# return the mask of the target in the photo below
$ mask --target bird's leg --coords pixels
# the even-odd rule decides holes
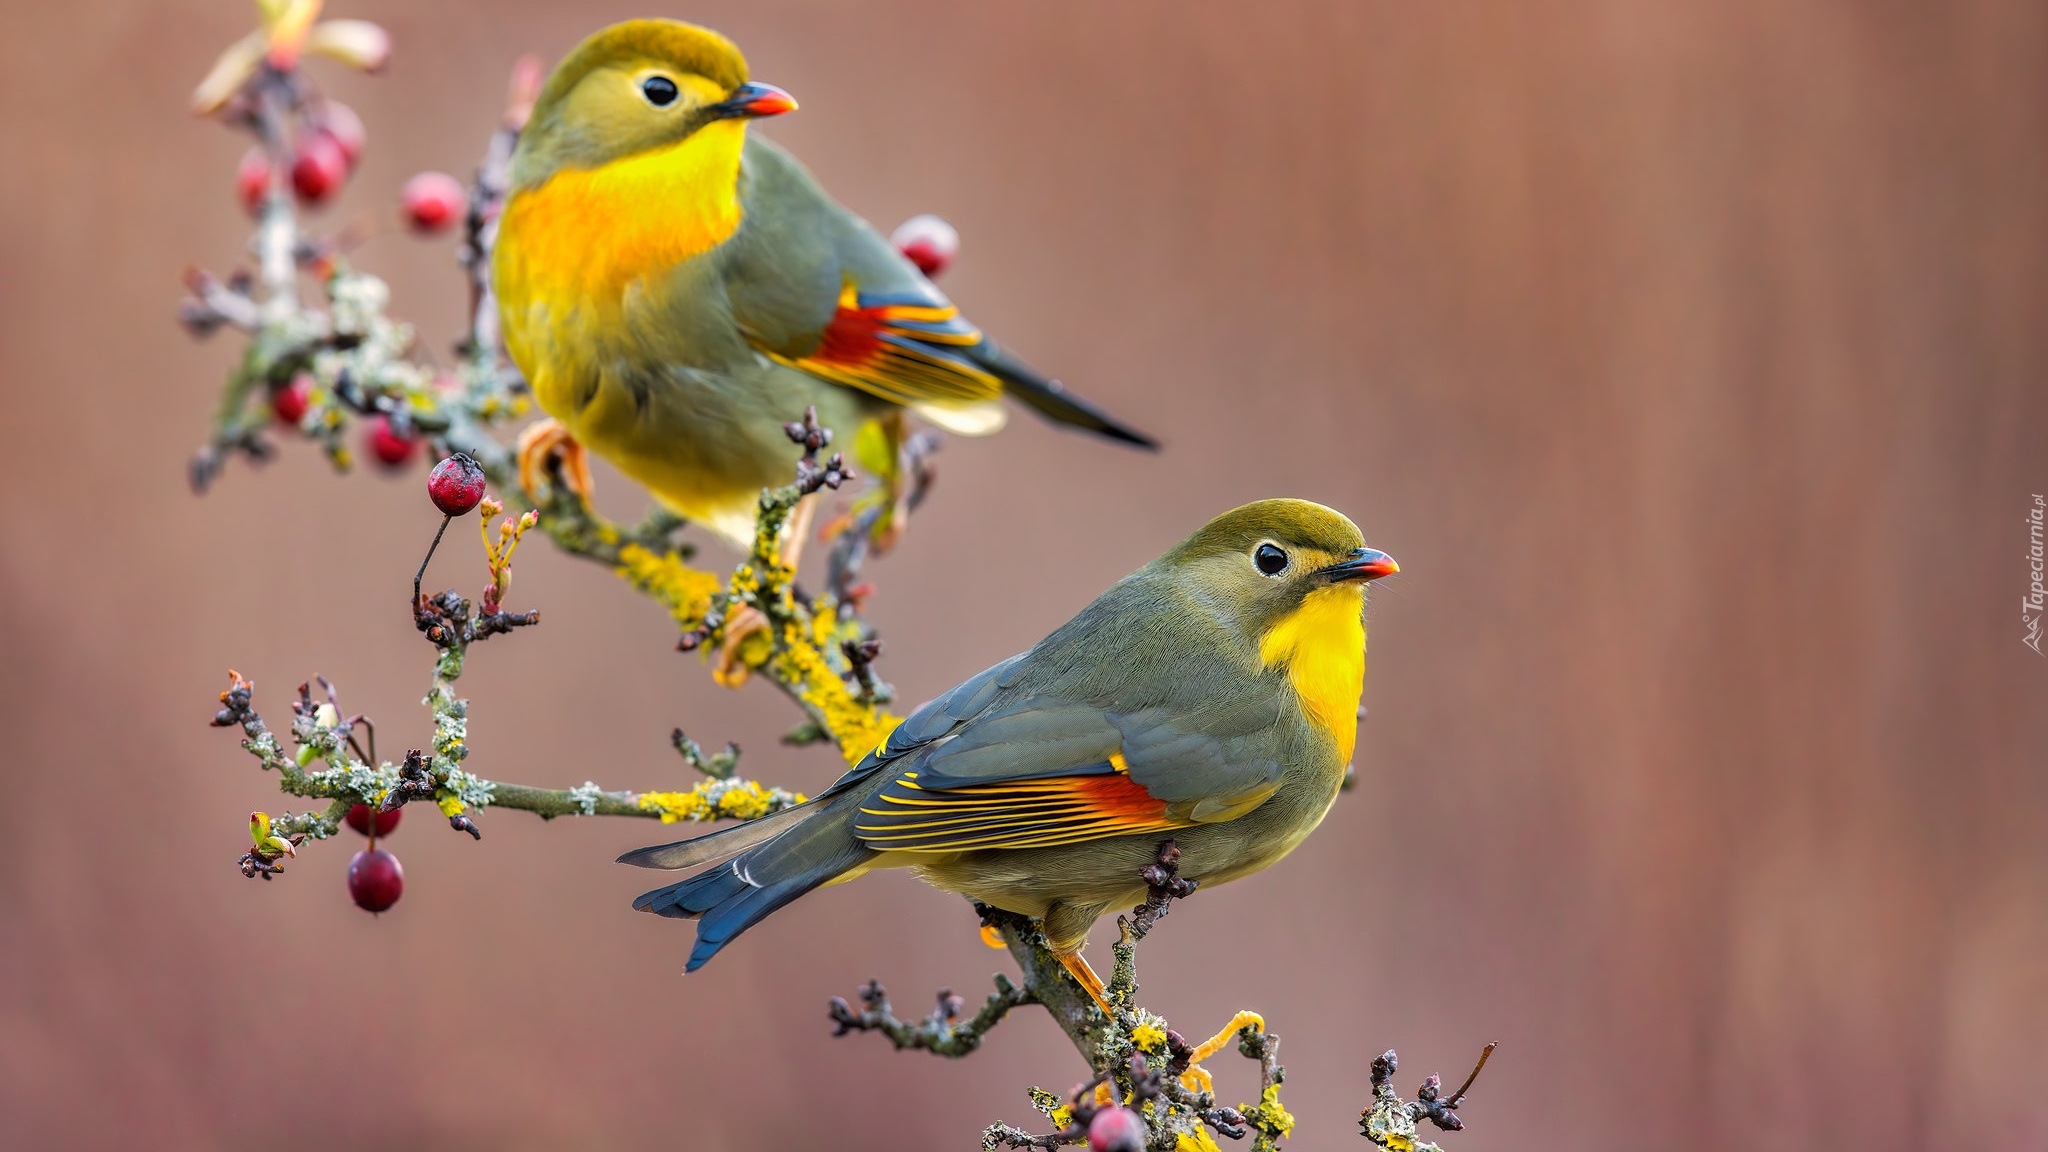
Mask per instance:
[[[818,493],[811,493],[799,499],[791,511],[782,533],[778,553],[781,564],[793,572],[800,563],[806,541],[816,514],[819,498]]]
[[[879,555],[888,553],[899,543],[906,531],[911,512],[923,501],[935,475],[928,458],[937,449],[937,439],[929,433],[907,434],[903,414],[894,414],[889,430],[897,452],[896,465],[889,478],[887,491],[891,502],[886,524],[874,537],[875,552]]]
[[[820,538],[840,539],[850,532],[864,532],[867,538],[860,545],[863,555],[869,550],[878,557],[890,551],[903,538],[911,513],[922,503],[936,475],[928,460],[938,447],[938,438],[930,431],[911,433],[905,413],[898,411],[876,420],[881,446],[864,450],[860,458],[880,482],[879,487],[863,495],[851,509],[827,522],[819,532]]]
[[[1106,1016],[1114,1019],[1114,1013],[1106,998],[1106,986],[1087,961],[1078,948],[1072,952],[1053,952],[1055,956],[1066,970],[1089,995]]]
[[[723,643],[712,671],[713,682],[729,689],[739,689],[751,675],[751,669],[740,659],[740,643],[755,633],[765,631],[771,626],[763,613],[748,605],[742,605],[730,611],[726,619]]]
[[[587,452],[560,422],[552,418],[544,418],[522,428],[517,440],[516,449],[520,485],[531,500],[538,503],[538,481],[546,472],[549,458],[559,455],[561,463],[561,475],[566,486],[583,502],[588,503],[594,491]]]
[[[714,682],[736,690],[748,680],[751,671],[739,658],[739,644],[751,635],[768,629],[771,625],[763,614],[751,606],[741,606],[728,616],[724,629],[724,641],[713,671]],[[778,544],[778,562],[793,572],[800,563],[804,546],[818,503],[818,494],[812,493],[799,499],[791,511]]]

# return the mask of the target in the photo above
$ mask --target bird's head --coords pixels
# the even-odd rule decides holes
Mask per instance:
[[[1398,572],[1398,567],[1389,555],[1364,546],[1361,532],[1349,518],[1325,506],[1299,499],[1270,499],[1248,504],[1216,517],[1159,561],[1171,570],[1176,584],[1242,630],[1246,640],[1266,652],[1283,633],[1309,626],[1326,616],[1333,624],[1347,618],[1356,627],[1366,582]]]
[[[746,59],[731,41],[708,29],[672,20],[642,19],[611,25],[588,38],[559,63],[540,92],[514,158],[514,186],[530,187],[563,170],[590,170],[702,136],[736,151],[748,120],[795,110],[796,102],[780,88],[749,81]]]

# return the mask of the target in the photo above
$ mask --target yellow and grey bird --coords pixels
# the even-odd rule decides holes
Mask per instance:
[[[548,79],[518,142],[494,251],[493,280],[508,350],[552,420],[522,439],[522,475],[546,453],[564,450],[572,485],[588,487],[577,441],[607,458],[674,510],[737,542],[750,539],[760,489],[786,482],[797,453],[781,426],[814,405],[822,423],[852,437],[860,459],[891,472],[904,434],[901,412],[910,408],[950,431],[980,435],[1001,426],[1005,394],[1059,422],[1147,448],[1154,442],[1070,393],[985,338],[912,263],[862,220],[833,201],[791,154],[746,129],[750,121],[796,108],[786,91],[750,81],[746,61],[732,42],[707,29],[669,20],[634,20],[603,29],[566,56]]]
[[[1137,904],[1146,894],[1141,872],[1168,836],[1179,842],[1181,876],[1208,885],[1266,869],[1298,845],[1329,811],[1353,754],[1365,664],[1364,585],[1399,570],[1390,556],[1364,546],[1359,529],[1341,513],[1307,501],[1275,498],[1227,512],[1113,587],[1038,645],[973,677],[913,713],[871,754],[807,804],[707,836],[625,854],[621,862],[659,868],[715,867],[639,898],[637,909],[700,920],[687,968],[696,970],[745,929],[813,888],[882,867],[912,867],[933,885],[1041,921],[1049,945],[1099,1000],[1101,987],[1079,954],[1091,925],[1106,909]]]

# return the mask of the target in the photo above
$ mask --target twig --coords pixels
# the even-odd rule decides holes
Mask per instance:
[[[963,1057],[979,1047],[984,1035],[1017,1006],[1035,1002],[1031,990],[1015,985],[1006,975],[998,974],[993,978],[995,988],[976,1015],[963,1023],[955,1023],[964,1007],[964,1000],[947,989],[939,990],[934,1010],[916,1024],[895,1018],[884,986],[872,979],[858,991],[863,1008],[856,1013],[844,998],[832,997],[827,1008],[835,1026],[835,1037],[854,1031],[881,1031],[898,1050],[919,1049],[952,1058]]]

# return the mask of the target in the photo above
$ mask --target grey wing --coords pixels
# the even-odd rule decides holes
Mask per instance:
[[[743,157],[741,196],[744,214],[741,226],[727,247],[723,264],[734,315],[750,341],[763,350],[793,360],[816,353],[840,306],[842,290],[852,284],[863,298],[943,309],[951,304],[917,269],[867,223],[832,200],[793,156],[758,134],[750,133]]]
[[[868,847],[925,853],[1047,846],[1233,819],[1259,806],[1278,788],[1282,768],[1269,749],[1278,707],[1239,700],[1188,718],[1156,707],[1125,713],[1047,696],[1028,695],[994,705],[887,765],[888,775],[863,805],[854,830]]]

